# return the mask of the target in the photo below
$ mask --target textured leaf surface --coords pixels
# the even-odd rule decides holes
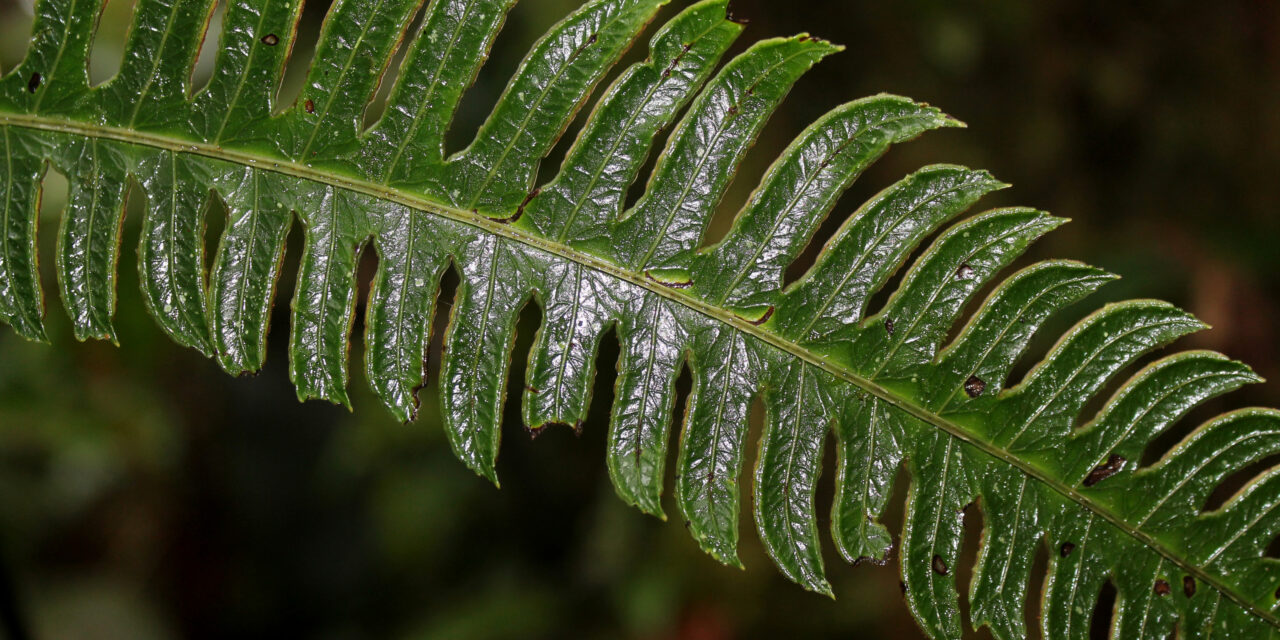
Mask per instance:
[[[985,172],[951,165],[929,165],[880,192],[846,218],[806,273],[791,284],[784,276],[851,183],[889,147],[956,121],[927,105],[884,94],[840,105],[806,129],[774,161],[723,238],[708,246],[705,233],[747,152],[795,82],[838,46],[804,35],[759,41],[722,60],[742,31],[721,0],[681,7],[650,36],[647,55],[602,89],[554,178],[538,185],[539,165],[665,1],[592,0],[556,25],[534,45],[472,141],[446,154],[444,134],[515,0],[342,0],[331,6],[301,95],[293,105],[276,103],[283,70],[296,40],[301,1],[229,1],[210,83],[194,92],[191,73],[213,0],[141,0],[118,75],[90,88],[85,65],[100,5],[90,0],[39,0],[27,58],[0,81],[0,199],[0,315],[23,338],[46,340],[35,244],[42,179],[51,167],[70,180],[69,205],[55,230],[57,284],[77,338],[112,340],[121,219],[134,183],[146,196],[138,264],[146,307],[168,334],[237,374],[259,370],[289,233],[303,238],[290,327],[289,368],[300,398],[346,403],[362,253],[373,251],[377,265],[365,307],[364,376],[395,417],[415,418],[434,315],[449,306],[440,393],[448,441],[465,465],[496,483],[502,412],[520,311],[534,303],[543,313],[520,399],[526,428],[585,424],[601,338],[615,330],[621,349],[605,460],[621,499],[662,516],[663,478],[674,454],[674,505],[696,543],[718,560],[736,566],[744,481],[752,485],[751,513],[766,550],[786,577],[828,595],[815,496],[825,474],[836,479],[830,536],[844,560],[882,562],[897,548],[907,604],[931,638],[958,638],[966,626],[986,626],[997,639],[1024,637],[1029,599],[1046,638],[1086,638],[1103,585],[1114,585],[1113,638],[1262,638],[1277,636],[1280,562],[1264,553],[1280,531],[1280,473],[1265,470],[1220,508],[1205,512],[1207,498],[1227,477],[1280,452],[1280,412],[1246,408],[1211,419],[1151,466],[1139,465],[1149,444],[1201,403],[1259,379],[1244,365],[1205,350],[1166,354],[1128,375],[1148,353],[1204,326],[1169,304],[1141,299],[1106,306],[1077,323],[1021,380],[1010,377],[1043,324],[1115,276],[1064,259],[1038,262],[1004,275],[1034,241],[1066,221],[1034,209],[1006,208],[963,216],[982,196],[1005,186]],[[365,112],[399,46],[407,52],[383,116],[366,130]],[[984,531],[971,581],[958,585],[965,518],[981,513]],[[904,530],[895,537],[880,521],[903,468],[909,481]],[[227,224],[206,257],[205,216],[224,209]],[[693,384],[682,417],[674,419],[677,379],[687,366]],[[455,301],[437,301],[441,276],[452,267],[461,275]],[[656,165],[633,207],[626,200],[648,157]],[[1031,584],[1037,553],[1049,557],[1044,585]],[[757,443],[748,437],[753,417],[765,425]],[[822,466],[827,446],[834,447],[834,470]],[[1117,389],[1105,403],[1091,404],[1109,385]],[[406,32],[420,9],[422,29]]]

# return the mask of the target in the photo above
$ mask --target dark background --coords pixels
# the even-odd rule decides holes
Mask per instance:
[[[610,342],[602,352],[593,417],[580,437],[558,428],[532,443],[519,426],[518,395],[510,403],[499,470],[504,487],[495,490],[453,460],[440,428],[434,389],[422,391],[423,413],[417,424],[398,425],[380,408],[363,381],[359,333],[352,350],[354,413],[320,403],[298,404],[287,380],[284,346],[299,241],[295,230],[272,330],[270,361],[257,377],[234,380],[195,352],[172,346],[142,309],[136,275],[137,197],[125,223],[117,322],[122,347],[74,342],[49,268],[44,272],[52,347],[25,343],[6,329],[0,334],[0,606],[38,638],[300,637],[317,638],[615,638],[920,637],[899,596],[896,566],[849,568],[828,549],[827,566],[838,600],[811,595],[781,578],[757,543],[749,516],[742,518],[745,572],[722,567],[699,552],[675,518],[666,524],[626,507],[612,493],[602,458],[616,351]],[[849,46],[803,79],[750,155],[725,209],[730,215],[776,153],[812,119],[844,100],[886,90],[934,103],[969,124],[969,129],[935,132],[891,151],[853,187],[834,214],[845,217],[862,200],[924,163],[953,162],[984,168],[1016,186],[987,200],[984,205],[1029,204],[1075,220],[1034,247],[1029,258],[1080,257],[1125,276],[1045,332],[1056,333],[1100,301],[1158,296],[1188,307],[1216,327],[1179,345],[1217,349],[1253,364],[1266,378],[1280,377],[1276,331],[1280,323],[1280,4],[1270,0],[1203,2],[738,0],[733,11],[752,22],[742,41],[806,30]],[[524,0],[514,12],[451,137],[455,150],[468,140],[528,45],[577,1]],[[129,0],[111,0],[96,40],[91,75],[101,82],[117,68],[131,8]],[[30,24],[28,5],[0,0],[0,63],[6,71],[21,58]],[[1251,403],[1280,405],[1280,386],[1269,382],[1198,411],[1182,430],[1217,412]],[[49,266],[64,185],[52,174],[42,218],[41,255]],[[286,97],[294,94],[326,3],[309,6]],[[522,325],[511,387],[516,390],[539,312],[529,308]],[[978,542],[978,514],[971,510],[968,558]],[[1152,460],[1182,432],[1161,439],[1147,454]],[[900,522],[901,482],[889,522]],[[1106,628],[1105,597],[1095,627]]]

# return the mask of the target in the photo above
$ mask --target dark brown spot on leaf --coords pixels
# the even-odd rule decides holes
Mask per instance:
[[[894,323],[892,319],[885,318],[884,322],[884,326],[888,334],[892,337],[894,330]]]
[[[956,277],[962,279],[968,279],[973,277],[975,272],[973,268],[966,263],[961,265],[956,272]]]
[[[945,561],[940,556],[935,554],[932,559],[932,570],[939,575],[946,575],[949,573],[949,569]]]
[[[976,398],[982,395],[986,387],[986,382],[976,376],[970,376],[964,384],[964,389],[967,395],[971,398]]]
[[[1186,597],[1189,598],[1193,597],[1196,591],[1196,582],[1194,578],[1190,576],[1184,576],[1183,581],[1183,590]]]
[[[1060,556],[1064,558],[1068,556],[1073,552],[1076,547],[1075,543],[1068,542],[1064,542],[1060,547]]]
[[[36,72],[33,72],[27,84],[27,88],[30,93],[35,93],[40,86],[42,81],[42,77],[40,73]]]
[[[315,114],[315,106],[313,100],[307,99],[304,104],[304,108],[308,114]]]
[[[1126,459],[1116,454],[1112,454],[1105,463],[1093,469],[1083,481],[1083,485],[1087,487],[1091,487],[1122,470],[1126,462]]]
[[[261,38],[262,43],[268,46],[276,46],[279,42],[279,37],[273,33],[269,33]]]
[[[738,111],[739,111],[737,105],[733,105],[729,107],[727,112],[729,116],[733,116],[737,115]]]
[[[587,45],[591,45],[596,43],[598,40],[598,33],[593,33],[590,37],[587,42]]]
[[[525,387],[526,391],[530,392],[535,394],[540,393],[540,389],[532,385],[526,385]]]
[[[1157,579],[1154,585],[1154,592],[1160,596],[1166,596],[1171,593],[1171,589],[1169,583],[1162,579]]]

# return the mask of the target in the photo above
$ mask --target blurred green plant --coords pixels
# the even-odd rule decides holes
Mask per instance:
[[[992,210],[942,227],[1000,184],[986,173],[948,164],[926,167],[875,196],[837,230],[807,273],[793,281],[785,275],[852,180],[891,145],[958,122],[925,105],[888,94],[848,103],[819,118],[784,151],[721,239],[706,230],[748,148],[795,81],[836,46],[806,35],[757,42],[712,74],[740,31],[723,0],[695,3],[657,31],[648,58],[629,67],[595,106],[554,179],[536,188],[539,165],[663,0],[595,0],[572,14],[536,43],[470,146],[445,158],[445,132],[513,1],[437,0],[426,8],[380,116],[366,112],[419,6],[411,0],[336,3],[329,12],[305,82],[293,103],[275,98],[296,34],[301,2],[230,3],[208,84],[197,89],[192,76],[214,6],[209,0],[141,1],[118,73],[94,87],[86,65],[99,6],[49,0],[36,4],[33,42],[24,61],[0,82],[0,119],[6,163],[0,261],[0,312],[24,338],[46,338],[35,233],[47,166],[67,177],[70,192],[56,247],[58,284],[76,337],[112,340],[122,217],[134,186],[146,197],[138,256],[143,304],[168,335],[238,374],[261,369],[272,302],[294,216],[303,223],[305,244],[292,307],[290,372],[299,396],[349,405],[347,365],[363,249],[377,253],[365,321],[366,372],[376,395],[402,421],[416,416],[439,285],[452,265],[459,282],[445,340],[440,401],[449,443],[463,463],[495,483],[501,417],[518,318],[530,298],[544,310],[523,389],[524,424],[535,433],[555,422],[580,427],[587,418],[599,344],[614,330],[621,354],[606,455],[612,483],[624,501],[658,516],[677,377],[687,367],[692,380],[677,460],[676,504],[701,548],[728,565],[738,565],[739,487],[750,414],[763,415],[753,512],[763,547],[786,576],[827,595],[814,494],[828,433],[837,437],[837,481],[830,527],[836,548],[849,562],[884,561],[895,543],[881,520],[900,467],[910,476],[902,546],[902,576],[909,609],[932,638],[962,634],[957,576],[965,505],[980,502],[986,530],[968,595],[972,622],[1000,638],[1022,637],[1032,562],[1040,549],[1051,550],[1039,624],[1046,637],[1085,637],[1104,582],[1118,592],[1112,633],[1119,638],[1164,637],[1175,625],[1193,635],[1252,638],[1276,632],[1277,561],[1265,552],[1279,530],[1277,477],[1265,473],[1219,509],[1201,510],[1223,479],[1277,451],[1280,413],[1242,410],[1213,419],[1151,467],[1138,469],[1147,445],[1197,404],[1259,379],[1243,365],[1203,350],[1156,360],[1118,388],[1093,421],[1077,426],[1076,419],[1126,365],[1203,325],[1170,304],[1140,300],[1108,305],[1074,326],[1020,384],[1004,388],[1033,334],[1050,316],[1113,278],[1103,271],[1071,261],[1039,262],[995,283],[995,275],[1062,220],[1024,207]],[[682,113],[641,197],[627,208],[627,196],[658,137]],[[939,33],[937,44],[961,67],[974,46],[959,28]],[[225,229],[207,275],[204,251],[206,218],[225,208]],[[967,304],[984,287],[990,294],[962,328],[952,329]],[[662,605],[641,588],[632,601],[637,607]],[[394,553],[413,554],[413,541],[388,539]],[[891,277],[918,252],[891,296]]]

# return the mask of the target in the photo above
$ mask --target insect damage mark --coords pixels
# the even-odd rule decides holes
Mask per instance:
[[[684,289],[692,286],[693,282],[690,276],[686,273],[680,272],[676,270],[651,270],[645,272],[645,277],[649,280],[670,288],[679,289]]]
[[[1194,578],[1190,576],[1184,576],[1183,581],[1183,590],[1186,597],[1190,598],[1194,596],[1196,592],[1196,582]]]
[[[43,78],[39,72],[33,72],[28,81],[27,86],[28,92],[34,94],[40,86]]]
[[[598,33],[592,33],[592,35],[582,44],[575,49],[568,58],[568,61],[572,61],[575,59],[589,47],[595,44],[598,40]]]
[[[1091,487],[1122,470],[1127,460],[1119,455],[1112,454],[1105,463],[1094,468],[1083,481],[1084,487]]]
[[[526,208],[530,202],[540,194],[542,188],[536,188],[529,192],[518,207],[514,214],[510,216],[502,218],[489,218],[497,222],[507,224],[514,223],[522,217]]]
[[[970,398],[976,398],[982,395],[986,388],[986,382],[975,375],[971,375],[966,381],[963,386],[966,393]]]
[[[304,104],[305,111],[309,114],[315,114],[315,108],[314,101],[310,99],[307,99]]]
[[[884,321],[884,326],[888,334],[888,335],[892,336],[894,332],[894,323],[892,319],[886,318]]]
[[[775,309],[774,305],[770,305],[757,317],[751,317],[736,313],[734,315],[739,318],[754,326],[760,326],[768,322],[774,314],[776,309]]]
[[[262,43],[268,46],[276,46],[279,42],[279,37],[273,33],[269,33],[260,39]]]
[[[668,65],[662,74],[662,78],[665,80],[671,77],[673,69],[679,64],[681,60],[692,48],[692,44],[688,43],[685,43],[681,52],[677,55],[674,58]]]
[[[1155,594],[1161,596],[1168,596],[1171,592],[1171,588],[1168,582],[1162,579],[1159,579],[1155,581],[1153,589]]]
[[[960,265],[955,274],[958,279],[969,279],[973,277],[975,273],[974,269],[968,264],[967,263]]]
[[[949,572],[949,568],[945,561],[940,556],[935,554],[932,558],[931,567],[936,574],[946,576]]]
[[[884,556],[879,558],[870,556],[860,556],[853,561],[852,566],[856,567],[865,564],[870,564],[876,566],[885,566],[889,560],[889,556],[893,553],[893,548],[891,545],[885,552]]]

